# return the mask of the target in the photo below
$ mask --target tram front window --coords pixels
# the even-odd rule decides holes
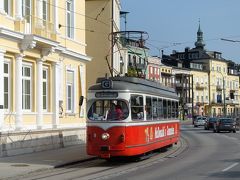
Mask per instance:
[[[123,120],[127,118],[129,114],[129,111],[127,106],[125,102],[121,100],[98,100],[94,102],[89,110],[88,114],[88,118],[91,120],[102,121],[108,121]]]

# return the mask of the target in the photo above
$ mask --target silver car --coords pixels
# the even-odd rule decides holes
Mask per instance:
[[[195,121],[194,122],[194,127],[203,126],[205,125],[207,118],[205,117],[197,117]]]

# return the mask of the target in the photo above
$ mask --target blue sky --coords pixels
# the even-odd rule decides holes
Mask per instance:
[[[203,32],[204,40],[206,45],[205,48],[211,51],[217,51],[222,52],[222,56],[226,59],[232,60],[237,63],[240,63],[240,42],[231,42],[219,40],[222,38],[230,39],[240,41],[240,0],[121,0],[122,11],[128,11],[127,20],[127,30],[136,30],[148,32],[149,38],[146,45],[150,48],[150,55],[159,55],[159,49],[163,49],[165,54],[171,54],[172,50],[183,51],[185,47],[193,48],[196,40],[196,34],[198,29],[199,19],[200,19],[201,28]],[[122,30],[124,30],[124,23],[121,24]],[[180,43],[180,45],[176,45],[175,43]]]

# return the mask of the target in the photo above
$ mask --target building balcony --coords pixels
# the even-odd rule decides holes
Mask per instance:
[[[189,88],[189,85],[185,83],[181,84],[183,83],[176,82],[175,85],[176,89],[185,89]]]
[[[239,101],[234,99],[228,99],[230,100],[225,100],[225,103],[231,105],[239,104]]]
[[[205,85],[202,83],[197,83],[196,85],[196,89],[199,90],[204,90],[205,89]]]
[[[203,101],[201,102],[196,102],[196,106],[203,106],[209,104],[209,102],[207,101]]]
[[[205,104],[202,102],[196,102],[196,106],[203,106]]]
[[[223,105],[223,102],[219,100],[218,101],[216,100],[212,100],[211,103],[213,105]]]
[[[221,85],[217,85],[216,88],[217,91],[222,91],[223,90],[223,86]]]
[[[138,69],[139,70],[145,70],[146,68],[146,64],[138,64],[134,65],[134,63],[129,62],[128,66],[129,64],[129,67],[133,67]]]
[[[233,93],[237,91],[237,89],[232,89],[231,87],[230,92],[232,92]]]
[[[57,35],[55,31],[54,30],[54,24],[50,22],[43,19],[37,18],[39,17],[31,16],[26,16],[23,20],[17,21],[15,23],[15,31],[22,32],[26,34],[31,34],[40,36],[44,38],[50,39],[54,41],[56,41],[57,37],[56,37]]]
[[[164,76],[172,76],[172,73],[170,72],[161,71],[161,75]]]

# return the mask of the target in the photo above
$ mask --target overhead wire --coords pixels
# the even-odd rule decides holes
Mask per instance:
[[[110,1],[107,1],[104,6],[101,10],[97,15],[95,19],[96,20],[98,20],[98,18],[102,13],[102,11],[103,13],[106,7]]]
[[[157,46],[152,44],[153,43],[146,42],[146,43],[155,48],[159,50],[169,48],[175,46],[177,46],[187,44],[193,43],[196,41],[192,41],[178,42],[171,42],[156,40],[150,39],[147,41],[156,42],[167,44],[170,44],[163,47],[158,48],[160,47]],[[212,38],[204,40],[206,42],[213,41],[224,40],[230,38],[235,38],[240,37],[240,35],[234,35],[232,36],[222,37]],[[234,40],[231,42],[238,42],[238,40]]]
[[[80,30],[86,31],[94,33],[107,34],[104,32],[96,31],[92,29],[87,29],[76,27],[69,26],[61,25],[60,23],[60,27],[64,27],[69,28]]]
[[[46,3],[51,6],[54,7],[55,7],[62,10],[69,11],[73,13],[78,15],[83,16],[92,20],[97,21],[100,23],[101,23],[107,26],[108,28],[110,25],[111,24],[107,24],[107,23],[97,19],[95,16],[95,18],[87,15],[86,14],[82,14],[78,12],[71,10],[67,10],[66,8],[58,6],[58,5],[53,4],[48,1]],[[39,0],[37,1],[43,2],[43,0]],[[104,7],[104,9],[103,12],[105,9]]]

